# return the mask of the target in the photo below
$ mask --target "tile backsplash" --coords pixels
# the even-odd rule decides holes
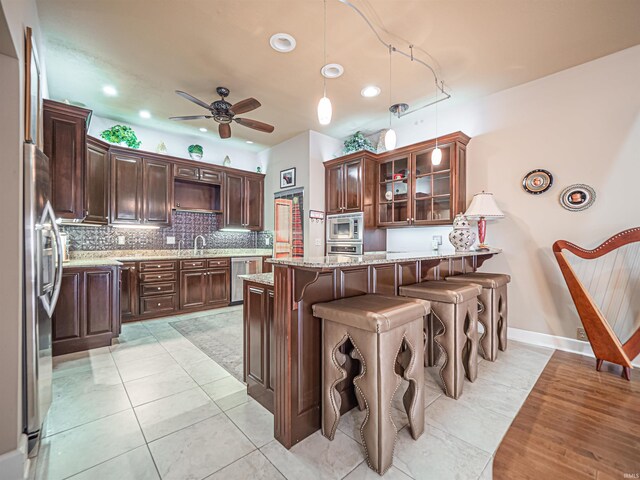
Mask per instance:
[[[183,240],[183,249],[193,248],[195,236],[203,235],[206,240],[206,248],[241,248],[246,249],[259,248],[271,248],[273,241],[272,232],[227,232],[221,231],[222,219],[220,215],[202,213],[174,211],[172,215],[172,226],[158,229],[138,229],[116,228],[109,226],[80,226],[64,225],[60,228],[69,235],[69,251],[132,250],[146,250],[177,249],[179,240]],[[166,243],[166,237],[175,237],[175,244],[171,245]],[[119,244],[117,240],[120,236],[124,237],[124,244]]]

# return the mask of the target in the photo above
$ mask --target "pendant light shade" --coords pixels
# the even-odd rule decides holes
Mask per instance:
[[[319,123],[322,125],[326,125],[330,124],[332,116],[332,107],[331,102],[329,98],[324,95],[318,103],[317,111]]]
[[[391,128],[386,131],[384,138],[385,147],[386,151],[390,151],[395,149],[397,140],[396,132],[392,129]]]
[[[431,160],[432,164],[436,166],[441,164],[442,158],[442,152],[440,148],[436,147],[432,152],[431,156]]]

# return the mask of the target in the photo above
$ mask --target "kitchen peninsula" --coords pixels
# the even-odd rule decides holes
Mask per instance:
[[[486,261],[502,250],[491,248],[486,250],[461,252],[450,250],[419,252],[366,254],[358,256],[336,256],[297,258],[276,258],[268,260],[274,267],[273,279],[255,276],[245,277],[245,295],[248,301],[245,305],[245,374],[249,387],[248,392],[269,409],[273,405],[275,438],[288,449],[320,428],[321,398],[321,321],[312,315],[312,306],[317,303],[365,294],[398,295],[398,287],[424,281],[441,279],[447,276],[475,271]],[[349,376],[339,389],[342,397],[342,414],[357,405],[350,385],[359,365],[349,358],[345,367]],[[247,294],[252,288],[257,298],[267,301],[252,302]],[[247,347],[247,338],[260,339]]]

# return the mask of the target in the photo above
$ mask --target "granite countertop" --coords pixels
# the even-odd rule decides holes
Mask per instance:
[[[240,275],[239,278],[243,279],[243,280],[270,286],[274,285],[274,273],[259,273],[261,274],[256,274]]]
[[[483,250],[473,250],[462,252],[457,252],[452,249],[446,249],[409,252],[387,252],[371,253],[357,256],[335,255],[320,257],[310,257],[296,258],[290,257],[269,259],[268,262],[277,265],[283,265],[299,267],[318,268],[329,268],[344,267],[362,265],[385,264],[409,261],[451,259],[478,256],[478,255],[499,254],[503,250],[496,248],[491,248]]]
[[[91,267],[114,266],[120,266],[123,264],[119,261],[114,259],[106,258],[90,258],[86,259],[72,259],[63,263],[63,268],[74,268]]]
[[[105,261],[140,261],[151,260],[174,259],[213,258],[244,257],[259,256],[271,256],[274,252],[270,249],[213,249],[203,250],[202,254],[194,255],[192,249],[183,249],[179,256],[177,250],[117,250],[95,251],[77,251],[71,252],[71,262],[84,261],[90,262]],[[89,263],[81,266],[98,266],[94,263]]]

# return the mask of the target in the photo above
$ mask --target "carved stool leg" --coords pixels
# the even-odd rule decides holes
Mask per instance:
[[[627,381],[631,381],[631,372],[630,374],[631,368],[629,367],[623,367],[622,377],[626,379]]]
[[[364,361],[357,349],[353,348],[350,354],[351,358],[352,358],[360,363],[360,370],[358,374],[361,377],[364,373]],[[358,405],[358,409],[362,412],[365,408],[365,403],[361,393],[358,389],[354,389],[355,394]]]
[[[478,350],[478,326],[477,328],[478,319],[477,300],[474,299],[459,305],[457,311],[458,318],[456,322],[461,322],[464,327],[464,332],[466,336],[462,359],[467,379],[473,383],[477,378],[478,362],[477,354]]]
[[[339,349],[348,339],[345,327],[325,319],[324,318],[322,328],[323,346],[322,369],[323,380],[322,387],[322,434],[329,439],[333,440],[340,417],[340,411],[342,399],[336,387],[339,383],[347,377],[347,372],[343,367],[346,361],[346,356]]]
[[[498,345],[498,334],[499,312],[495,301],[497,297],[495,289],[483,288],[482,292],[478,298],[478,322],[482,324],[484,331],[479,341],[484,358],[489,361],[494,361],[497,359]]]
[[[432,302],[432,312],[436,314],[441,320],[444,327],[441,333],[435,336],[435,343],[441,347],[444,351],[446,358],[443,365],[440,370],[440,376],[444,384],[444,389],[446,395],[455,399],[459,398],[462,392],[465,373],[462,360],[463,354],[463,350],[466,344],[467,337],[464,330],[464,324],[456,319],[459,311],[458,305]]]
[[[360,390],[366,406],[367,414],[361,428],[361,437],[369,467],[378,473],[382,475],[392,466],[393,452],[397,434],[397,430],[391,418],[392,399],[401,382],[400,378],[395,371],[396,358],[401,347],[404,329],[400,328],[378,334],[353,328],[350,332],[354,346],[364,359],[364,374],[354,378],[354,387]]]
[[[603,360],[601,359],[596,358],[596,369],[598,372],[601,371],[602,363],[603,365]]]
[[[496,289],[496,298],[495,298],[499,316],[498,325],[498,329],[499,349],[502,351],[506,351],[507,347],[507,323],[508,313],[507,290],[507,286],[505,285]]]
[[[435,336],[442,331],[443,326],[433,313],[432,313],[425,317],[426,343],[424,353],[424,365],[428,367],[437,366],[440,355],[440,349],[434,342]]]
[[[420,345],[414,345],[411,339],[420,338],[422,326],[420,322],[415,322],[407,326],[407,336],[404,341],[407,348],[403,353],[401,363],[403,367],[403,378],[410,383],[403,397],[403,403],[410,425],[412,436],[416,440],[424,431],[424,377],[423,358],[424,352]]]

